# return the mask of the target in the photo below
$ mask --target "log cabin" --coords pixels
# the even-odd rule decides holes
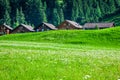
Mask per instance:
[[[61,23],[58,27],[58,29],[60,29],[71,30],[74,29],[82,29],[82,26],[80,25],[76,22],[68,20],[65,20],[65,21]]]
[[[37,27],[36,27],[33,29],[37,32],[47,31],[52,30],[57,30],[57,29],[53,24],[42,22],[44,23],[42,23]]]
[[[15,28],[12,32],[13,33],[23,33],[30,32],[34,32],[33,27],[28,25],[22,24],[21,24]]]
[[[83,29],[97,29],[95,28],[101,29],[110,28],[115,26],[116,25],[112,22],[113,23],[88,23],[84,24]]]
[[[4,23],[5,24],[0,25],[0,35],[9,34],[10,34],[13,29],[13,28],[9,26]]]

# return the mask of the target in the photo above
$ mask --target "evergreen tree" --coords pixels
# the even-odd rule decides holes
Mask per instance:
[[[76,0],[74,0],[72,3],[72,11],[71,20],[72,20],[76,21],[79,15],[79,8],[78,10],[79,6],[78,7],[79,3],[78,5]]]
[[[20,22],[19,20],[20,25],[21,23],[25,24],[26,23],[25,16],[22,10],[22,8],[20,8],[19,14]]]
[[[105,4],[103,1],[104,0],[100,0],[99,3],[102,15],[103,16],[106,14],[105,10],[105,6],[104,8]]]
[[[40,8],[40,13],[42,17],[42,21],[45,22],[47,22],[47,18],[46,11],[47,6],[45,1],[43,7],[45,8],[41,9]],[[41,3],[41,5],[42,5],[42,4]]]
[[[72,2],[74,1],[70,0],[63,0],[65,4],[64,5],[64,13],[65,17],[64,15],[65,19],[67,19],[71,20],[72,11],[71,7],[72,9]]]
[[[120,8],[120,0],[115,0],[115,4],[117,8]]]
[[[109,0],[108,2],[110,13],[116,12],[114,11],[116,10],[115,1],[113,0]]]
[[[10,26],[11,26],[11,19],[9,14],[7,10],[5,12],[4,19],[4,23],[5,23]]]
[[[57,24],[59,24],[64,21],[64,14],[62,9],[60,9],[59,12],[60,23]]]
[[[31,24],[35,24],[35,26],[37,26],[43,22],[43,21],[46,22],[47,22],[46,10],[47,4],[46,6],[46,2],[44,2],[44,5],[41,0],[28,0],[27,4],[29,5],[26,6],[27,12],[26,11],[27,16],[26,14],[27,19]]]
[[[18,24],[22,23],[26,23],[26,21],[37,26],[42,22],[47,22],[54,23],[56,25],[63,21],[65,19],[73,20],[79,22],[79,23],[92,22],[99,22],[100,17],[102,21],[102,17],[106,17],[106,15],[114,13],[115,14],[117,13],[120,8],[120,0],[0,0],[0,23],[4,23],[5,21],[8,24],[12,23],[13,24],[14,22]],[[16,10],[17,9],[19,10]],[[7,22],[6,21],[7,19]]]
[[[83,10],[85,18],[85,19],[88,23],[90,20],[89,21],[90,12],[90,8],[87,1],[83,1],[84,7],[83,5]]]
[[[10,14],[9,14],[11,10],[10,7],[10,6],[9,2],[10,4],[9,0],[0,0],[0,24],[6,23],[5,22],[9,24],[7,25],[11,25],[11,21],[10,23],[11,19],[7,19],[10,18]],[[6,21],[7,21],[8,22],[6,22]]]
[[[99,22],[99,19],[102,15],[101,10],[97,2],[96,4],[96,8],[94,8],[94,16],[91,17],[94,17],[94,22]]]
[[[84,16],[83,7],[82,0],[77,0],[78,10],[78,16],[76,20],[77,22],[83,24],[85,19]]]
[[[56,7],[53,11],[53,17],[52,15],[53,20],[52,21],[54,22],[52,22],[56,27],[60,22],[60,18],[57,10]]]
[[[64,16],[63,7],[63,3],[59,0],[57,0],[56,3],[55,7],[57,10],[58,15],[57,15],[59,20],[58,21],[57,25],[58,24],[59,24],[64,21]]]
[[[19,11],[17,8],[16,13],[16,21],[17,23],[21,24],[24,23],[22,24],[26,23],[24,14],[22,10],[22,9],[21,7]]]
[[[16,18],[13,24],[13,26],[14,28],[21,24],[27,24],[26,19],[25,21],[25,16],[22,10],[22,8],[19,9],[21,10],[17,9],[16,12]]]

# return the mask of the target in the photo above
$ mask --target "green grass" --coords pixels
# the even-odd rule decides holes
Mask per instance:
[[[35,33],[15,34],[0,37],[0,80],[118,80],[120,77],[120,47],[119,49],[120,42],[119,44],[120,36],[119,38],[120,33],[120,29],[118,26],[117,28],[101,30],[89,31],[91,30],[85,31],[74,30],[68,31],[57,31],[43,32]]]
[[[30,41],[35,42],[48,42],[55,43],[76,44],[90,45],[99,46],[107,46],[111,47],[109,46],[119,47],[120,45],[120,35],[119,37],[120,33],[120,27],[118,27],[114,28],[101,30],[87,30],[89,31],[81,30],[72,30],[66,31],[68,30],[64,31],[65,30],[57,31],[50,31],[46,32],[30,33],[18,34],[14,34],[6,36],[4,36],[0,37],[0,40],[4,40],[17,41],[28,41],[32,42]]]

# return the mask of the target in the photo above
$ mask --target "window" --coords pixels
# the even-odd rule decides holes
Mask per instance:
[[[44,30],[45,29],[42,29],[42,33]]]
[[[65,26],[66,26],[66,23],[62,24]]]
[[[69,22],[68,25],[69,26],[70,26]]]
[[[36,29],[36,32],[39,32],[39,29]]]

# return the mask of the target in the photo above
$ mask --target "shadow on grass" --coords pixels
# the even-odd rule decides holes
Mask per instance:
[[[76,41],[74,42],[70,41],[72,42],[67,42],[65,43],[72,44],[80,44],[84,45],[85,44],[89,44],[86,42]]]

